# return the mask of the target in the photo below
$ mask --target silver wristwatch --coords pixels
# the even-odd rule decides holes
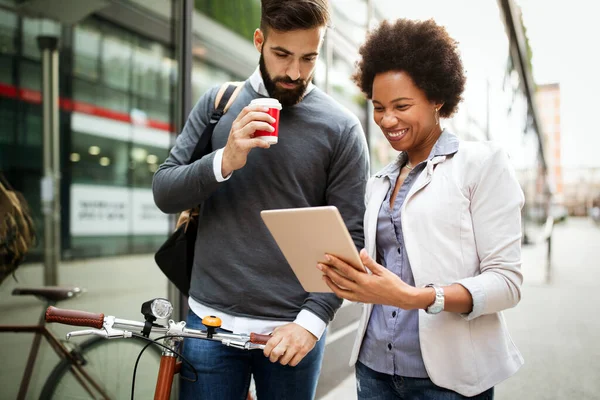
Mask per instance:
[[[426,313],[431,314],[437,314],[444,310],[444,306],[445,302],[444,292],[443,288],[433,284],[429,284],[424,287],[432,287],[435,291],[435,301],[430,306],[425,309]]]

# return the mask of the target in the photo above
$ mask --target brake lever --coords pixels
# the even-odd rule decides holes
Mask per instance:
[[[232,347],[247,350],[252,350],[257,349],[261,350],[265,348],[265,345],[261,344],[256,344],[249,341],[238,341],[230,339],[224,339],[220,342],[228,347]]]
[[[111,329],[108,331],[105,329],[88,329],[86,330],[82,330],[70,332],[66,334],[66,339],[69,340],[73,337],[82,336],[93,335],[102,337],[107,339],[124,338],[132,338],[132,332],[128,331],[122,331]]]
[[[102,337],[106,338],[108,337],[108,333],[104,330],[92,329],[85,329],[87,330],[82,330],[70,332],[66,334],[66,339],[69,340],[73,337],[82,336],[93,335]]]
[[[132,338],[132,332],[124,330],[113,329],[111,323],[105,323],[104,329],[88,329],[75,331],[67,333],[66,337],[67,341],[73,337],[82,336],[93,335],[102,337],[107,339],[124,338]]]

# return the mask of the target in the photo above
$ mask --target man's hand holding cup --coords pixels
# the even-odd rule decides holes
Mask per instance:
[[[279,122],[279,113],[281,106],[276,99],[255,99],[250,105],[244,108],[233,122],[228,140],[223,152],[222,167],[222,177],[228,177],[232,172],[241,168],[246,164],[248,155],[251,150],[256,147],[267,149],[272,144],[277,143],[278,128]]]

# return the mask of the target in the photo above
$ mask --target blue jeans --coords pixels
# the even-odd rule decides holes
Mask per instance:
[[[252,374],[255,382],[257,396],[259,400],[279,399],[302,400],[312,400],[315,395],[317,383],[324,351],[325,334],[311,352],[295,367],[285,366],[278,363],[271,363],[261,350],[243,350],[225,346],[219,342],[197,339],[184,339],[183,355],[194,365],[198,373],[198,380],[193,383],[181,378],[180,400],[202,399],[213,400],[246,400]],[[187,320],[187,327],[195,329],[205,329],[200,318],[190,311]],[[181,371],[181,376],[193,378],[194,374],[190,367],[184,362]]]
[[[437,386],[429,378],[412,378],[380,373],[373,370],[361,363],[357,361],[356,368],[357,392],[359,400],[390,400],[394,399],[413,400],[454,400],[465,399],[488,400],[493,399],[494,387],[474,397],[465,397],[453,391]]]

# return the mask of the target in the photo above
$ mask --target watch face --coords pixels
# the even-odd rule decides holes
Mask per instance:
[[[440,313],[443,309],[443,305],[434,304],[427,309],[427,313],[432,314],[436,314]],[[437,304],[437,301],[436,302]]]
[[[436,314],[441,312],[444,308],[445,299],[444,296],[444,292],[442,288],[435,286],[431,285],[431,287],[433,287],[435,291],[435,301],[426,311],[430,314]]]

